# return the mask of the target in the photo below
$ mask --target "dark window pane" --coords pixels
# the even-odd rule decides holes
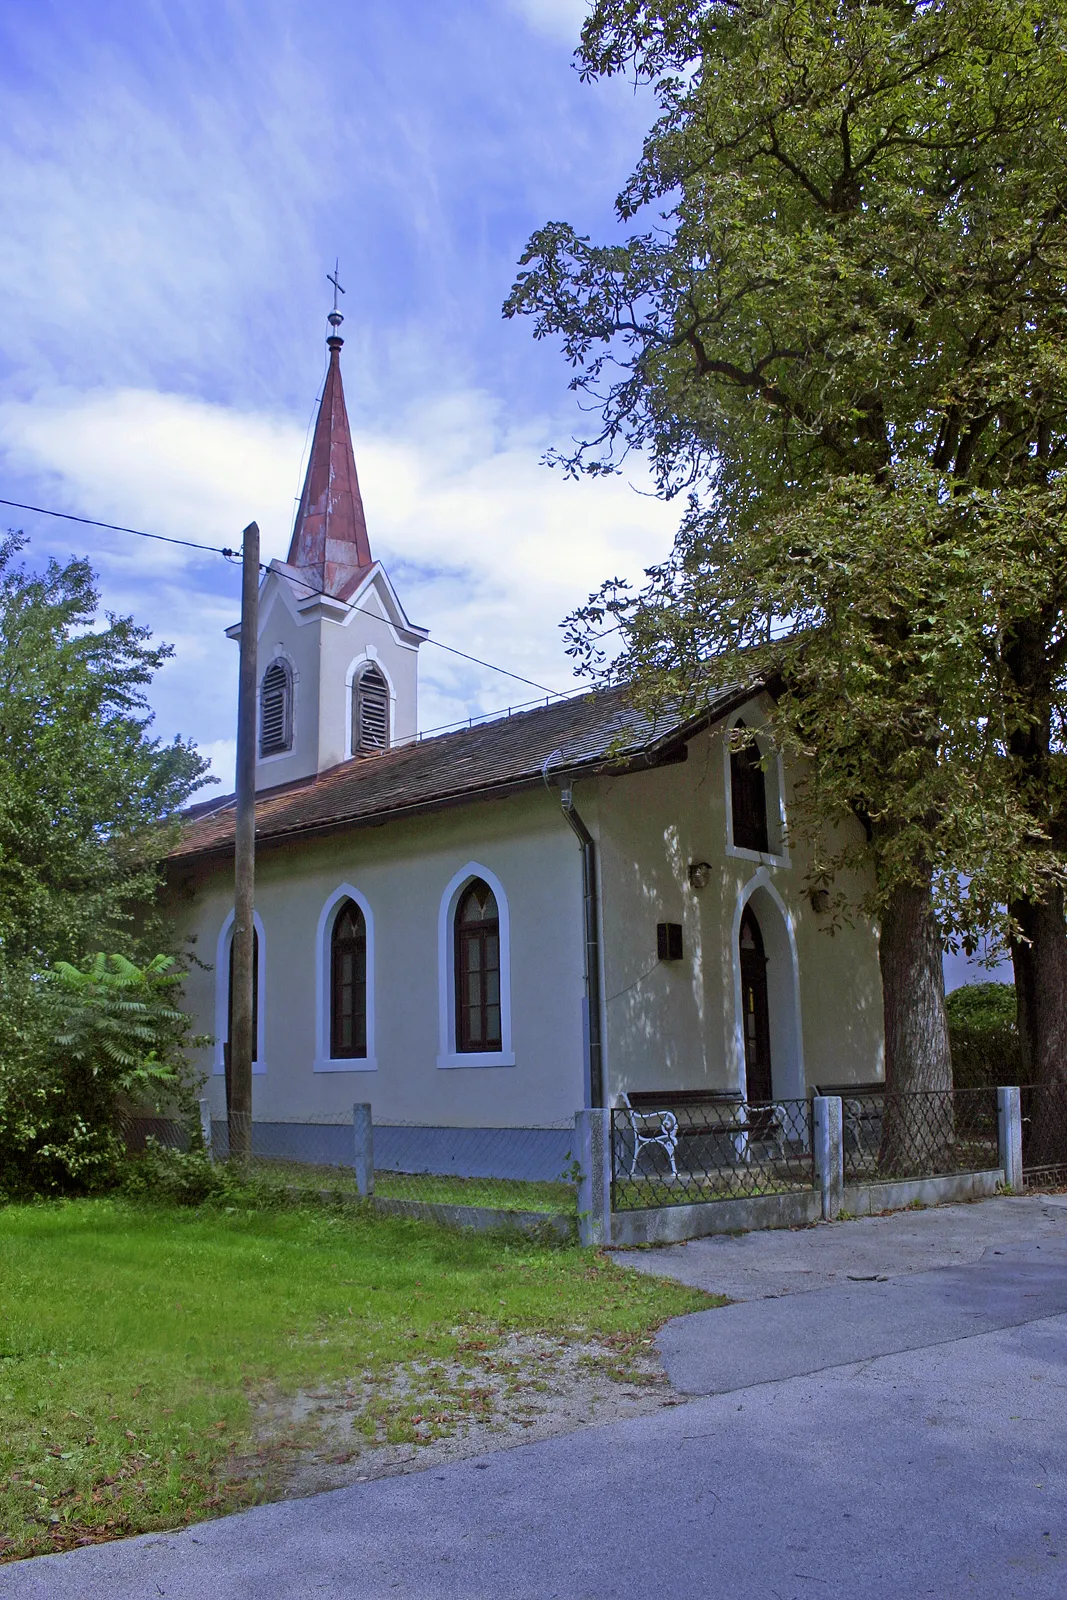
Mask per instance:
[[[365,1057],[367,1053],[366,1024],[366,925],[361,908],[352,901],[345,901],[335,919],[331,942],[331,978],[330,1055],[335,1058]]]
[[[755,744],[751,744],[732,752],[730,757],[733,842],[736,847],[749,849],[763,853],[769,853],[769,844],[765,777],[759,750]],[[737,723],[736,727],[743,731],[744,723]]]
[[[455,928],[456,1025],[458,1051],[497,1050],[501,1046],[498,905],[489,886],[481,880],[474,880],[463,893],[457,906]]]

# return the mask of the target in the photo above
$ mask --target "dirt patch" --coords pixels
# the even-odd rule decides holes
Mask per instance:
[[[236,1476],[268,1482],[272,1496],[300,1497],[370,1479],[422,1470],[495,1450],[510,1448],[590,1425],[615,1421],[684,1402],[670,1387],[650,1339],[576,1342],[542,1336],[512,1334],[496,1342],[471,1341],[452,1362],[407,1363],[382,1380],[367,1372],[336,1386],[292,1395],[264,1394],[255,1410],[256,1453],[232,1464]]]

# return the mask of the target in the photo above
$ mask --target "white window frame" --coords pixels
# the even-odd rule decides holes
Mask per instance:
[[[229,992],[229,959],[235,913],[232,908],[224,920],[218,937],[216,955],[216,1010],[214,1075],[222,1075],[225,1071],[224,1048],[228,1028]],[[252,1064],[253,1075],[263,1075],[267,1072],[266,1052],[266,938],[264,926],[258,912],[254,912],[254,926],[258,938],[256,1059]]]
[[[375,1017],[375,939],[373,910],[366,896],[351,884],[345,882],[330,894],[320,913],[316,937],[316,1050],[313,1071],[318,1073],[377,1071]],[[366,938],[366,1025],[367,1053],[365,1057],[334,1058],[331,1054],[331,975],[333,926],[339,904],[349,899],[359,906],[365,920]]]
[[[388,748],[393,749],[395,741],[395,722],[396,688],[388,668],[374,646],[370,645],[350,663],[346,675],[345,714],[346,718],[345,737],[345,759],[348,760],[361,753],[353,747],[353,704],[356,682],[365,667],[373,664],[383,676],[388,690]]]
[[[767,762],[766,738],[763,732],[764,720],[756,707],[751,704],[739,709],[725,725],[722,736],[723,751],[727,856],[765,865],[789,867],[791,863],[787,844],[785,801],[784,762],[780,752],[773,752]],[[731,733],[739,722],[744,722],[748,731],[753,734],[762,759],[768,763],[764,769],[768,822],[769,842],[777,838],[780,849],[762,852],[735,845],[733,830],[731,747]]]
[[[296,750],[297,734],[298,675],[295,663],[287,651],[279,645],[275,647],[272,656],[259,676],[256,699],[256,756],[257,766],[264,766],[291,758]],[[262,718],[262,685],[267,671],[279,659],[288,666],[290,685],[290,741],[287,748],[264,756],[260,754]]]
[[[507,896],[500,880],[487,866],[471,861],[453,876],[446,887],[440,903],[438,937],[439,1009],[439,1049],[437,1064],[439,1069],[514,1067],[517,1061],[512,1046],[512,1019],[510,965],[510,914]],[[482,880],[492,889],[497,904],[499,924],[500,962],[501,1050],[494,1052],[459,1052],[456,1047],[455,915],[463,892],[476,877]]]

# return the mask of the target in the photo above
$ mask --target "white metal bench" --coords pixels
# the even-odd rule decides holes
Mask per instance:
[[[678,1118],[670,1109],[636,1109],[631,1105],[628,1093],[623,1091],[619,1097],[622,1107],[627,1114],[633,1139],[633,1150],[630,1172],[631,1177],[635,1175],[640,1150],[647,1146],[657,1145],[663,1149],[669,1162],[672,1174],[677,1178],[676,1152],[678,1141]]]
[[[677,1149],[682,1136],[723,1136],[730,1142],[739,1163],[752,1160],[751,1142],[770,1142],[778,1159],[786,1159],[786,1113],[784,1107],[776,1104],[752,1106],[736,1095],[692,1090],[666,1091],[622,1092],[619,1096],[620,1109],[625,1112],[633,1139],[630,1175],[634,1176],[641,1150],[648,1145],[659,1145],[667,1155],[673,1176],[677,1177]],[[679,1111],[686,1120],[680,1126]]]

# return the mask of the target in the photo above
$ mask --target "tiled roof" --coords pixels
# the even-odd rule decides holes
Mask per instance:
[[[399,746],[374,756],[350,760],[307,779],[273,790],[259,791],[256,804],[256,838],[262,845],[344,827],[383,821],[392,815],[436,808],[541,781],[547,763],[555,783],[563,773],[582,768],[644,766],[665,755],[698,728],[726,713],[740,696],[736,689],[719,690],[699,717],[682,719],[668,712],[652,717],[627,706],[623,690],[600,691]],[[235,799],[230,795],[189,808],[181,842],[170,854],[173,862],[233,852]]]

